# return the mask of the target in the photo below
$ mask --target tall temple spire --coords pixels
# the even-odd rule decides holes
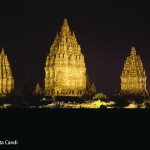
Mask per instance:
[[[139,55],[136,55],[136,51],[134,46],[133,48],[132,46],[131,51],[129,58],[128,56],[124,64],[124,67],[120,79],[121,77],[121,93],[126,94],[148,94],[146,87],[146,81],[147,77],[144,70],[142,62]],[[135,57],[132,57],[133,56]]]
[[[131,51],[130,54],[131,56],[135,56],[136,55],[136,51],[135,47],[131,47]]]
[[[50,48],[50,53],[47,57],[45,67],[45,85],[44,94],[47,96],[58,96],[56,95],[63,96],[81,96],[85,94],[86,92],[87,87],[86,80],[87,80],[85,63],[83,54],[81,53],[81,49],[79,44],[77,42],[75,36],[75,34],[70,31],[67,19],[64,19],[61,29],[60,33],[56,35],[55,39],[53,43]]]
[[[3,96],[7,96],[5,95],[9,94],[14,91],[14,78],[13,78],[9,62],[7,56],[4,52],[4,48],[2,46],[2,50],[0,54],[0,97]]]

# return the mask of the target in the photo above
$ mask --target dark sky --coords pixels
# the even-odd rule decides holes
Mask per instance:
[[[31,73],[34,85],[39,81],[43,88],[44,86],[44,69],[46,57],[49,52],[49,48],[53,41],[56,34],[60,30],[64,18],[67,18],[70,28],[75,31],[78,42],[81,46],[82,51],[85,56],[87,70],[91,81],[94,81],[98,92],[103,92],[109,95],[115,92],[116,89],[120,90],[120,76],[125,59],[129,55],[131,47],[135,46],[138,54],[140,54],[148,78],[147,82],[148,90],[150,90],[150,6],[147,1],[140,3],[136,0],[116,1],[113,0],[108,2],[104,1],[94,0],[78,1],[80,0],[65,0],[59,1],[55,0],[43,1],[33,0],[20,1],[22,0],[14,1],[0,1],[0,48],[3,45],[7,54],[15,80],[15,93],[22,93],[22,88],[29,73]]]

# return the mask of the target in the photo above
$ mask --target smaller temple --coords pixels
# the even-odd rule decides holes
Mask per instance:
[[[92,94],[96,94],[96,88],[94,82],[93,82],[91,86],[91,90]]]
[[[9,62],[7,56],[4,51],[4,48],[2,48],[2,50],[0,54],[0,97],[6,96],[14,91],[14,78],[13,78]]]
[[[86,71],[86,91],[85,95],[95,95],[96,93],[96,88],[94,82],[91,84],[89,77]]]
[[[32,93],[37,96],[38,95],[42,95],[42,88],[41,88],[39,83],[38,82],[35,89],[36,90]]]
[[[121,77],[121,93],[124,94],[144,95],[147,95],[148,93],[146,87],[146,82],[147,76],[146,76],[140,56],[136,54],[136,50],[135,47],[132,47],[131,50],[129,58],[128,56],[124,64],[124,67],[120,79]]]

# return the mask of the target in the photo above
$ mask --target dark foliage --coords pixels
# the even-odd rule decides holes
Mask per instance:
[[[6,97],[1,97],[0,100],[0,104],[1,106],[5,104],[12,104],[14,106],[20,106],[22,104],[22,100],[21,96],[17,95],[13,95],[15,94],[11,95],[7,95]]]
[[[146,108],[150,108],[150,103],[148,102],[145,103]]]
[[[138,94],[120,94],[116,95],[113,95],[112,99],[115,103],[115,106],[123,108],[122,107],[128,106],[131,102],[134,102],[139,105],[143,103],[144,101],[145,100],[149,98],[149,96],[148,95],[144,95],[140,94],[142,95]]]
[[[56,101],[63,102],[61,101],[66,102],[71,102],[82,103],[84,100],[83,96],[81,99],[81,97],[77,97],[63,96],[56,96],[55,99]]]
[[[101,105],[100,108],[108,108],[104,105]]]
[[[33,90],[33,83],[31,79],[31,75],[29,74],[26,81],[24,86],[23,89],[23,101],[26,101],[27,102],[32,100]]]
[[[115,103],[114,106],[117,107],[122,108],[128,106],[130,103],[127,97],[122,95],[114,95],[112,98],[112,99]]]

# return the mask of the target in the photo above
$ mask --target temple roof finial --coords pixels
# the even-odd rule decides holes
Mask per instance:
[[[68,26],[68,22],[66,18],[65,17],[63,24],[63,25]]]
[[[2,48],[1,54],[5,54],[3,45]]]
[[[136,55],[136,50],[134,46],[130,48],[132,49],[131,50],[130,54],[131,56]]]
[[[75,37],[75,32],[73,30],[73,37]]]
[[[70,29],[69,28],[68,22],[66,18],[65,18],[63,22],[62,29],[63,33],[64,31],[67,32],[65,31],[69,32]]]

